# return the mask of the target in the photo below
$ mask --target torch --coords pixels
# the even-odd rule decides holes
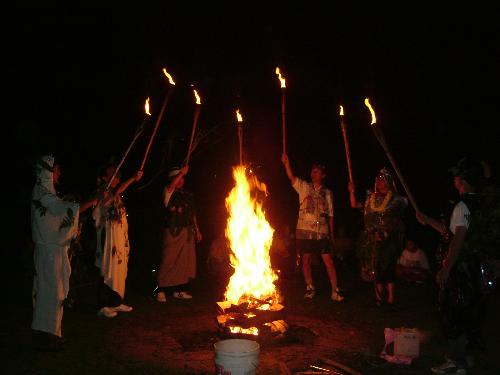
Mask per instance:
[[[149,96],[146,100],[145,105],[145,117],[142,123],[138,128],[132,140],[123,156],[115,170],[106,187],[106,190],[108,190],[116,176],[123,164],[123,163],[127,156],[137,139],[144,129],[144,128],[146,124],[149,120],[151,115],[150,113],[149,100]]]
[[[240,165],[243,165],[243,120],[242,116],[237,108],[236,113],[238,130],[239,148],[239,161]]]
[[[349,180],[352,185],[353,183],[353,177],[351,164],[350,151],[348,140],[346,127],[344,117],[344,110],[342,105],[340,105],[340,124],[345,148],[347,164],[348,170]]]
[[[195,88],[193,90],[195,98],[196,107],[193,120],[191,137],[190,140],[188,151],[184,165],[188,165],[192,151],[193,143],[198,120],[201,106],[201,100],[199,95]]]
[[[285,94],[286,84],[285,78],[281,75],[279,67],[277,67],[275,72],[278,76],[279,82],[280,80],[281,90],[281,105],[282,127],[282,141],[283,153],[286,154],[286,115],[285,117],[286,112],[285,110],[286,98]]]
[[[159,125],[163,117],[164,112],[172,90],[172,87],[176,85],[171,75],[167,72],[165,68],[164,67],[163,71],[168,80],[170,85],[163,103],[155,125],[152,135],[147,146],[143,160],[140,167],[141,172],[144,168],[145,163],[149,153],[152,143],[157,131]]]
[[[373,131],[378,141],[384,150],[384,151],[397,175],[400,182],[404,189],[413,208],[418,212],[419,210],[415,200],[405,180],[402,175],[396,162],[392,154],[389,149],[384,136],[379,126],[376,125],[376,118],[375,113],[372,107],[369,102],[367,97],[364,102],[368,108],[371,114],[372,119],[371,123]]]

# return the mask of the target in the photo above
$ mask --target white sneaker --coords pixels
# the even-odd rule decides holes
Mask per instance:
[[[313,298],[315,294],[315,290],[313,286],[307,286],[305,296],[304,294],[304,298],[312,299]]]
[[[179,299],[190,299],[194,298],[188,293],[184,291],[180,291],[182,292],[175,292],[173,293],[173,297]]]
[[[431,371],[436,374],[449,374],[466,375],[467,373],[466,369],[462,368],[458,368],[456,364],[453,360],[449,359],[445,359],[447,360],[442,364],[438,366],[434,367],[431,368]]]
[[[117,312],[108,307],[102,307],[97,313],[98,316],[103,316],[108,318],[112,318],[118,315]]]
[[[334,301],[338,302],[342,302],[344,299],[344,297],[339,294],[338,289],[337,287],[337,290],[332,293],[331,295],[331,299]]]
[[[111,310],[115,312],[129,312],[133,310],[134,309],[130,306],[124,305],[125,304],[120,304],[120,305],[115,307],[111,307]]]
[[[164,292],[158,292],[156,295],[156,301],[163,303],[166,302],[166,297]]]

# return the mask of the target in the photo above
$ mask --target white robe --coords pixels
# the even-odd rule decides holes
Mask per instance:
[[[52,334],[61,337],[61,326],[63,311],[63,303],[69,291],[69,279],[71,272],[71,268],[68,256],[68,251],[71,241],[77,234],[79,211],[79,204],[65,201],[57,197],[53,184],[52,173],[45,169],[39,169],[37,182],[33,190],[31,206],[32,232],[32,238],[35,246],[34,257],[35,274],[33,286],[33,314],[32,329]],[[53,166],[53,159],[48,158],[49,166]]]
[[[128,269],[129,247],[127,214],[123,202],[120,197],[116,197],[104,206],[102,199],[94,210],[93,213],[97,229],[97,240],[96,265],[100,270],[101,276],[103,276],[105,284],[120,295],[123,300],[124,297],[126,280]],[[101,236],[105,236],[104,241]]]

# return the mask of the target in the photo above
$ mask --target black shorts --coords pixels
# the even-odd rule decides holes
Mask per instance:
[[[297,251],[301,254],[332,254],[332,245],[330,239],[321,239],[317,240],[313,239],[296,239],[296,245]]]

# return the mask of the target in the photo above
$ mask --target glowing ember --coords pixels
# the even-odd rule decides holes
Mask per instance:
[[[274,230],[267,221],[260,202],[252,196],[252,192],[256,190],[265,191],[265,185],[257,180],[255,176],[247,177],[245,166],[238,166],[233,168],[233,176],[236,184],[226,199],[226,205],[229,215],[226,231],[226,236],[229,240],[232,252],[231,257],[231,264],[234,269],[225,293],[225,299],[235,305],[248,302],[250,306],[260,304],[264,301],[263,308],[269,309],[270,305],[279,301],[279,296],[274,283],[278,277],[271,267],[269,251],[272,241]]]
[[[259,332],[258,328],[254,327],[251,327],[247,329],[235,326],[236,327],[229,327],[231,333],[238,334],[244,334],[253,335],[257,336]]]
[[[194,94],[195,96],[196,104],[200,105],[201,104],[201,100],[199,95],[197,91],[195,90],[197,89],[193,89]]]
[[[340,105],[340,116],[344,116],[344,110],[342,105]]]
[[[145,105],[145,113],[150,116],[151,116],[150,109],[150,100],[149,96],[146,100]]]
[[[243,122],[243,120],[242,116],[239,111],[239,109],[236,110],[237,121],[239,122]]]
[[[372,107],[369,102],[369,100],[367,97],[364,102],[365,104],[368,108],[371,114],[372,119],[371,121],[371,125],[374,125],[376,122],[376,118],[375,113]]]
[[[165,68],[163,68],[163,71],[165,75],[168,79],[170,84],[173,85],[175,85],[175,83],[171,75],[167,72]]]
[[[277,67],[275,73],[277,74],[281,84],[281,88],[286,88],[286,81],[285,79],[281,74],[279,67]]]

